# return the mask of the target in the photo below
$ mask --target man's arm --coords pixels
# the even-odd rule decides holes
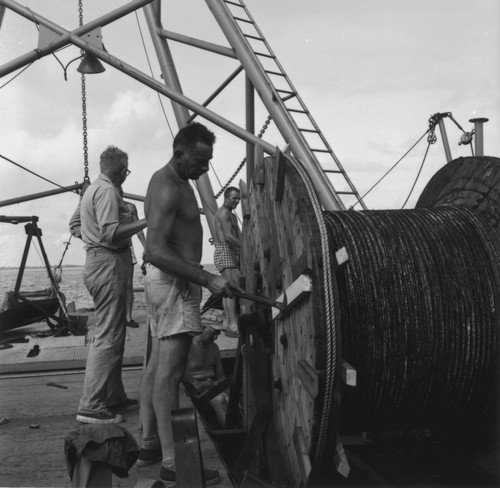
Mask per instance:
[[[146,240],[144,232],[141,230],[136,234],[139,239],[143,247],[144,250],[146,245]],[[135,205],[130,203],[132,212],[132,217],[133,221],[139,221],[137,209]]]
[[[74,237],[81,239],[81,211],[80,213],[81,205],[81,200],[79,200],[79,202],[73,214],[70,219],[69,224],[69,228],[70,234]]]

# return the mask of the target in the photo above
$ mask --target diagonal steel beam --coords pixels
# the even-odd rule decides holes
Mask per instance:
[[[0,67],[0,78],[41,58],[52,53],[61,48],[66,46],[71,43],[70,36],[80,36],[100,27],[107,25],[124,16],[152,2],[154,0],[134,0],[125,5],[86,24],[70,32],[61,28],[57,25],[49,20],[12,0],[0,0],[0,12],[6,8],[11,10],[31,21],[38,23],[61,35],[58,40],[41,49],[36,49],[21,56]]]
[[[226,130],[242,140],[256,145],[262,148],[264,152],[270,155],[274,155],[276,151],[276,147],[269,143],[261,139],[232,122],[210,110],[180,93],[172,89],[109,53],[85,42],[80,36],[83,32],[78,29],[72,32],[65,29],[38,15],[36,20],[41,24],[64,36],[69,42],[86,51],[92,54],[104,62],[160,93],[172,100],[195,112],[216,125]],[[5,5],[26,18],[34,16],[31,10],[19,5],[13,0],[0,0],[0,6]],[[135,4],[146,4],[151,2],[151,0],[136,0]],[[84,27],[89,27],[89,23]],[[92,24],[92,28],[97,27]]]

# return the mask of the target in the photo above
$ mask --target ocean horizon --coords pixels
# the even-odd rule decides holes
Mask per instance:
[[[93,301],[84,284],[82,275],[83,265],[64,265],[62,269],[62,278],[59,286],[66,299],[67,304],[74,302],[76,309],[86,309],[93,307]],[[46,267],[26,267],[22,278],[20,292],[29,292],[45,290],[50,288],[50,281]],[[19,268],[4,267],[0,269],[0,301],[2,301],[6,293],[14,290],[18,276]],[[144,277],[140,265],[134,266],[134,290],[144,286]],[[134,297],[134,308],[139,309],[145,309],[146,307],[143,292],[135,292]],[[211,263],[202,265],[210,272],[217,273],[215,266]],[[207,289],[203,288],[202,304],[207,299],[210,293]]]

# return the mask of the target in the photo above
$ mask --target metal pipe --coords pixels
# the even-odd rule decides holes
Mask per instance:
[[[5,6],[0,6],[0,28],[1,28],[4,15],[5,11]]]
[[[246,75],[245,79],[246,99],[245,97],[246,108],[246,130],[252,133],[255,133],[255,95],[253,86],[250,79]],[[247,182],[250,182],[253,175],[255,164],[255,150],[253,145],[247,142],[246,147],[246,168]]]
[[[236,55],[233,49],[218,45],[217,44],[201,40],[163,29],[159,27],[158,34],[160,37],[182,43],[205,50],[218,54],[236,59]]]
[[[446,158],[447,162],[450,162],[452,159],[450,148],[447,136],[446,127],[445,129],[444,121],[442,117],[440,117],[438,122],[441,135]]]
[[[160,20],[155,16],[154,7],[150,4],[144,8],[144,12],[158,59],[159,60],[165,84],[180,94],[182,94],[182,89],[167,42],[158,35],[161,24]],[[205,215],[211,234],[212,238],[216,238],[215,219],[215,214],[218,208],[208,174],[204,174],[196,181],[196,186],[199,193],[202,205],[205,211]],[[185,126],[190,116],[186,106],[181,104],[172,102],[174,113],[179,127]]]
[[[335,191],[330,181],[322,170],[317,160],[304,139],[295,122],[291,117],[268,77],[260,65],[253,51],[241,34],[238,27],[227,8],[221,0],[206,0],[207,4],[236,54],[252,83],[287,143],[289,143],[295,156],[301,161],[312,180],[323,206],[327,210],[343,210],[344,206]]]
[[[67,192],[69,192],[81,189],[84,183],[80,183],[71,186],[65,187],[58,189],[46,191],[24,196],[11,199],[7,200],[0,201],[0,207],[21,203],[28,201],[46,197]]]
[[[203,106],[206,107],[214,100],[231,81],[243,70],[243,66],[239,66],[210,96],[203,102]],[[195,113],[191,114],[187,122],[188,123],[192,122],[199,114]]]
[[[483,131],[483,127],[484,123],[488,121],[488,118],[475,118],[468,120],[474,123],[474,130],[475,152],[475,156],[484,156],[484,148],[483,144],[484,140]]]
[[[80,36],[89,32],[96,28],[104,26],[138,9],[151,2],[153,0],[134,0],[123,6],[70,32],[66,30],[62,31],[57,25],[29,9],[20,5],[13,0],[0,0],[0,8],[6,7],[29,20],[45,26],[57,33],[62,34],[60,38],[44,48],[33,50],[0,67],[0,78],[40,58],[52,53],[61,48],[69,44],[71,35]]]

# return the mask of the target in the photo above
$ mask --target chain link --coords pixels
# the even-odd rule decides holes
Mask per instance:
[[[225,184],[215,196],[215,199],[219,198],[230,185],[246,162],[246,157],[245,156],[238,167],[226,184]],[[263,135],[267,129],[272,119],[271,115],[269,115],[266,120],[264,124],[257,137],[261,139]]]
[[[89,173],[88,153],[87,126],[87,117],[86,94],[86,80],[85,75],[83,72],[81,75],[81,83],[82,105],[82,120],[83,142],[84,171],[84,182],[89,183],[90,181],[88,173]],[[83,0],[79,0],[78,4],[79,22],[79,27],[83,27]],[[85,52],[82,48],[81,55],[85,55]]]

